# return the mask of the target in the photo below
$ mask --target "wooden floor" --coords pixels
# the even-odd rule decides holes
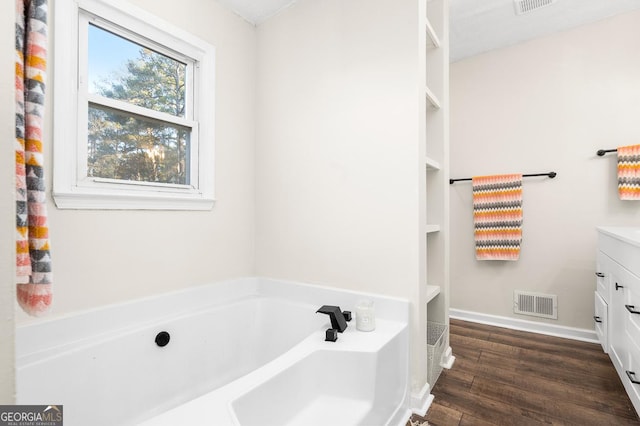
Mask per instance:
[[[546,424],[561,425],[640,425],[637,415],[608,356],[603,353],[599,345],[472,323],[451,319],[450,344],[456,359],[452,369],[443,371],[431,393],[436,397],[425,418],[413,415],[412,424],[420,424],[425,421],[431,426],[475,425],[506,425],[513,426]]]

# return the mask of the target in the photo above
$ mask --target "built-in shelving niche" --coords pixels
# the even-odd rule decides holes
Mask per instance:
[[[425,245],[424,260],[426,264],[425,289],[426,321],[448,325],[449,297],[449,246],[448,217],[449,213],[448,130],[448,38],[446,33],[448,26],[448,0],[428,0],[426,4],[426,15],[424,19],[424,47],[425,51],[424,78],[425,119],[424,128],[425,135],[424,148],[425,156],[423,173],[425,197]]]

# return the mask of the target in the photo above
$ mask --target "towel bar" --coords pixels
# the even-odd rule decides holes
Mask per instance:
[[[545,173],[529,174],[524,174],[521,176],[526,177],[549,176],[547,177],[551,178],[555,178],[557,175],[557,173],[552,171],[552,172]],[[451,184],[458,181],[470,181],[473,179],[471,178],[460,178],[456,179],[450,179],[449,182]]]

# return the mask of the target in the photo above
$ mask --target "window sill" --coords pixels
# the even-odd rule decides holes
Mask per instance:
[[[53,198],[58,209],[93,210],[182,210],[199,211],[212,210],[214,203],[213,197],[207,197],[202,194],[175,194],[159,193],[151,194],[106,192],[102,193],[89,192],[53,192]]]

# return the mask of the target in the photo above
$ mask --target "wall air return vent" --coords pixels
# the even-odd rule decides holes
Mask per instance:
[[[557,319],[557,295],[552,295],[527,292],[516,290],[514,293],[514,313],[553,319]]]
[[[533,11],[553,4],[557,2],[557,0],[514,0],[514,3],[516,14],[519,15],[525,14]]]

